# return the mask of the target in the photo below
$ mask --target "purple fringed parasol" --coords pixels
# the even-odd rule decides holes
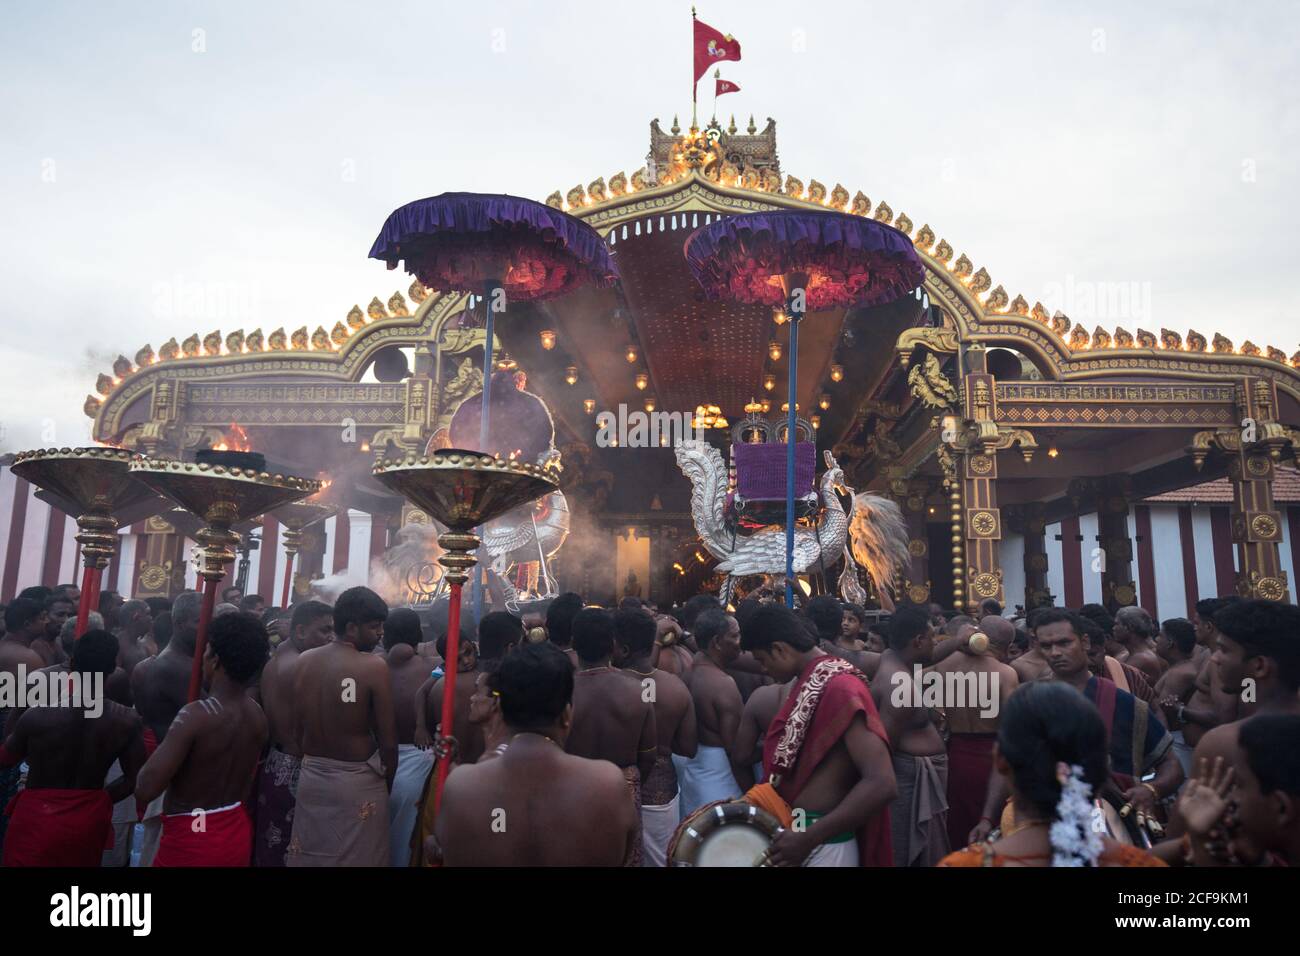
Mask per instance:
[[[878,305],[899,298],[922,284],[924,269],[909,239],[903,233],[875,221],[836,212],[775,211],[734,216],[699,228],[685,241],[684,254],[691,270],[709,298],[782,306],[785,302],[781,276],[793,273],[806,273],[806,311],[813,312],[831,308]]]
[[[406,204],[391,213],[371,249],[369,257],[384,260],[392,270],[403,259],[407,271],[432,290],[482,292],[488,283],[500,283],[510,301],[538,300],[564,294],[586,283],[607,287],[618,278],[605,243],[594,229],[572,216],[539,202],[506,195],[446,193]]]

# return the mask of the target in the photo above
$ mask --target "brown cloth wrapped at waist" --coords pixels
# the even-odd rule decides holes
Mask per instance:
[[[300,764],[299,783],[290,843],[286,855],[286,866],[387,866],[389,862],[389,824],[387,783],[381,759],[377,750],[367,761],[347,761],[306,754]]]

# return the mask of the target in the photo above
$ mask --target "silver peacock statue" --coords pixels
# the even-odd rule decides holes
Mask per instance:
[[[909,562],[907,525],[898,504],[873,493],[854,494],[845,482],[843,472],[829,451],[823,452],[827,468],[818,484],[820,507],[810,526],[795,528],[793,569],[796,574],[812,570],[823,573],[843,556],[846,564],[838,583],[841,599],[859,604],[867,598],[857,579],[857,565],[862,565],[882,596],[889,594],[896,572]],[[736,579],[760,574],[783,585],[785,565],[785,530],[777,524],[746,534],[738,534],[734,520],[728,513],[728,468],[718,450],[702,440],[687,440],[676,445],[678,466],[692,483],[691,509],[695,527],[707,550],[718,560],[717,570],[727,575],[720,597],[724,603],[730,600]],[[836,492],[846,495],[853,503],[851,515],[845,512]]]

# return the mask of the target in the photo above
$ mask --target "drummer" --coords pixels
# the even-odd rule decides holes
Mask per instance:
[[[794,681],[791,691],[770,726],[764,743],[763,766],[769,780],[752,788],[744,798],[776,815],[787,828],[773,840],[770,858],[774,864],[784,866],[890,866],[892,860],[888,805],[897,794],[888,738],[862,673],[845,660],[823,652],[795,614],[779,603],[764,606],[747,618],[741,641],[776,682]]]

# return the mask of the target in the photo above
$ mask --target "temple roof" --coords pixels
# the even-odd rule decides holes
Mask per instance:
[[[1200,504],[1204,505],[1231,504],[1233,500],[1232,484],[1227,476],[1146,498],[1142,503],[1155,504]],[[1272,486],[1274,503],[1300,503],[1300,472],[1289,466],[1278,466]]]

